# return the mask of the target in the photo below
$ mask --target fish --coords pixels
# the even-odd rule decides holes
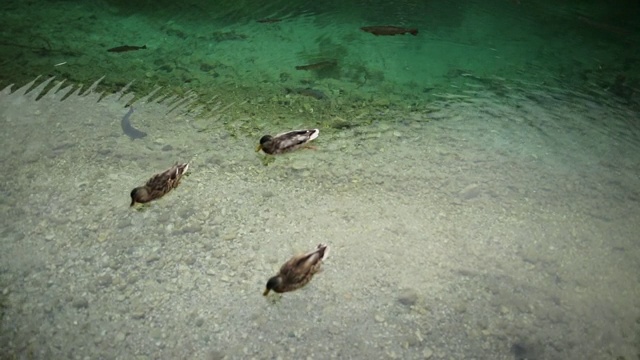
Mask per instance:
[[[276,23],[282,21],[282,19],[276,18],[265,18],[257,20],[258,23]]]
[[[296,66],[295,69],[298,70],[318,70],[330,67],[337,66],[337,61],[335,60],[326,60],[328,61],[323,61],[311,64],[305,65]]]
[[[412,28],[405,28],[394,26],[386,25],[384,26],[371,26],[361,27],[361,31],[362,30],[377,36],[382,35],[386,35],[390,36],[407,34],[408,33],[416,37],[418,33],[418,29]]]
[[[121,125],[123,132],[133,140],[144,138],[148,134],[133,127],[130,122],[130,118],[134,111],[134,107],[130,107],[129,111],[125,114],[121,121]]]
[[[113,52],[117,53],[124,52],[139,50],[143,49],[147,49],[147,45],[140,46],[136,46],[124,45],[122,46],[114,47],[107,50],[109,52]]]

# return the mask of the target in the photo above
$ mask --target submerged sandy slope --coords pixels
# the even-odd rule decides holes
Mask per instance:
[[[230,132],[215,112],[198,119],[167,102],[137,101],[132,123],[150,135],[134,142],[123,134],[119,124],[130,96],[111,95],[98,102],[99,94],[77,92],[60,102],[65,91],[50,92],[37,102],[38,89],[26,94],[24,88],[0,93],[2,136],[0,279],[2,313],[0,345],[5,358],[200,359],[243,358],[562,359],[634,358],[640,349],[640,247],[640,158],[637,113],[569,95],[560,97],[532,91],[526,96],[497,99],[478,93],[468,98],[434,104],[431,113],[371,113],[371,125],[340,130],[322,129],[315,149],[282,156],[265,168],[253,150],[257,140]],[[291,254],[312,248],[321,241],[333,246],[324,270],[305,289],[266,301],[261,295],[265,282]],[[190,175],[179,188],[141,212],[130,209],[128,191],[177,161],[190,161]]]

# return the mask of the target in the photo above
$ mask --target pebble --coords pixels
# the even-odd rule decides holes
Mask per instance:
[[[189,255],[184,258],[184,263],[187,265],[192,265],[196,262],[196,258],[193,256],[191,255]]]
[[[415,305],[418,299],[418,295],[416,291],[412,289],[403,289],[400,293],[397,299],[400,304],[407,306],[411,306]]]
[[[198,233],[202,231],[202,226],[195,224],[191,224],[176,230],[172,232],[177,235],[179,234],[183,234]]]
[[[469,200],[477,197],[481,194],[481,190],[479,186],[476,184],[471,184],[466,187],[459,192],[459,197],[463,200]]]
[[[196,327],[201,327],[204,323],[204,319],[200,317],[196,319],[195,324]]]
[[[187,208],[183,210],[178,214],[181,218],[186,220],[187,219],[194,215],[196,213],[194,209],[190,208]]]
[[[237,236],[237,231],[231,231],[229,232],[228,232],[223,235],[222,236],[222,240],[229,241],[234,240]]]
[[[134,310],[131,315],[131,318],[137,320],[145,318],[145,314],[144,310],[137,309],[139,310]]]
[[[18,242],[24,239],[25,238],[25,234],[20,232],[14,234],[14,242]]]
[[[122,332],[119,332],[116,336],[115,338],[116,342],[121,342],[125,340],[126,336],[127,335]]]
[[[156,328],[155,328],[151,330],[149,334],[151,337],[152,338],[156,340],[160,340],[162,337],[162,333],[160,329]]]
[[[104,274],[106,275],[102,275],[97,278],[97,285],[104,287],[108,287],[112,284],[113,280],[112,276],[108,274]]]
[[[88,300],[84,298],[77,298],[73,300],[72,305],[75,308],[79,309],[83,308],[87,308],[89,305]]]
[[[225,354],[223,352],[216,350],[211,350],[208,355],[208,359],[211,360],[222,360],[225,358]]]
[[[299,160],[292,163],[291,166],[293,169],[298,171],[307,169],[309,166],[306,162]]]
[[[424,359],[429,359],[433,356],[433,352],[429,347],[425,347],[423,350],[423,355]]]
[[[140,278],[138,274],[136,273],[132,273],[134,274],[130,274],[126,281],[129,284],[135,284],[139,279]]]
[[[122,263],[121,263],[115,259],[112,259],[108,264],[107,266],[114,271],[119,269],[122,265]]]
[[[204,242],[203,244],[202,242],[202,247],[205,252],[209,252],[213,250],[213,244],[209,242]]]
[[[500,313],[503,315],[505,315],[509,313],[510,312],[509,308],[505,307],[507,306],[501,305],[500,308]]]
[[[466,302],[462,301],[454,304],[453,307],[454,311],[455,311],[460,314],[463,314],[467,312],[467,306]]]
[[[374,317],[375,321],[379,323],[385,322],[384,321],[384,317],[380,314],[376,314]]]
[[[108,236],[106,232],[100,232],[97,237],[97,241],[101,243],[107,240],[108,238]]]

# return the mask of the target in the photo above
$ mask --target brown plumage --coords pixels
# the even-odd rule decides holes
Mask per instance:
[[[295,130],[273,136],[269,135],[265,135],[260,139],[260,143],[255,151],[261,150],[265,153],[274,155],[289,152],[301,148],[311,141],[318,137],[319,133],[319,129],[306,129],[302,130]]]
[[[300,288],[306,285],[312,279],[313,275],[320,271],[322,263],[328,256],[329,252],[329,246],[324,244],[319,244],[316,249],[308,253],[295,256],[286,262],[280,269],[278,274],[270,278],[266,284],[266,288],[262,295],[266,296],[272,290],[278,293],[289,292]]]
[[[132,200],[130,206],[133,206],[137,203],[146,203],[159,198],[163,196],[178,186],[182,177],[186,172],[188,168],[188,163],[181,164],[177,164],[166,170],[151,177],[144,186],[138,187],[132,190],[130,195]]]

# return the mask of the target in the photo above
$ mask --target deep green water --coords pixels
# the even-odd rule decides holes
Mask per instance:
[[[2,5],[0,84],[24,84],[40,74],[87,85],[103,75],[102,88],[114,91],[134,80],[133,90],[147,92],[157,86],[164,86],[169,93],[183,94],[194,90],[205,102],[214,96],[228,98],[228,102],[247,101],[261,104],[246,112],[286,104],[286,89],[311,88],[324,92],[334,107],[365,106],[399,107],[420,106],[434,100],[438,93],[462,93],[470,87],[487,86],[497,92],[509,92],[502,82],[517,86],[537,86],[607,94],[624,102],[637,102],[640,69],[639,32],[640,5],[633,1],[617,1],[614,6],[595,1],[556,2],[542,1],[494,0],[490,1],[377,1],[292,3],[284,1],[261,3],[246,1],[222,2],[190,1],[183,2],[163,1],[132,2],[124,1],[5,1]],[[358,29],[370,25],[392,25],[419,29],[419,36],[374,36]],[[315,71],[298,71],[294,67],[327,60],[335,61],[337,65]],[[106,49],[124,45],[146,45],[149,49],[122,53],[108,53]],[[312,98],[300,100],[322,110],[327,105]],[[275,23],[257,23],[266,18],[282,20]]]

